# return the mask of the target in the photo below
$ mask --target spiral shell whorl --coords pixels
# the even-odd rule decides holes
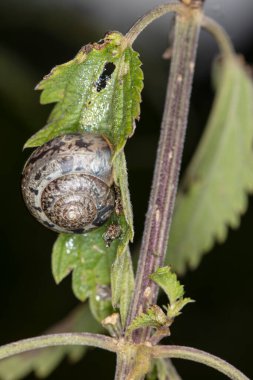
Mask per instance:
[[[29,210],[39,221],[49,228],[58,232],[70,232],[81,233],[103,224],[110,215],[114,207],[114,193],[111,187],[113,181],[111,163],[111,151],[106,141],[100,136],[87,133],[59,136],[35,150],[28,160],[23,170],[22,189],[23,196]]]

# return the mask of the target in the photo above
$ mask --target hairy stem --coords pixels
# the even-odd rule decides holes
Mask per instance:
[[[134,357],[131,353],[131,351],[125,350],[123,351],[118,353],[117,355],[117,359],[116,370],[114,380],[120,380],[127,379],[129,373],[129,369],[134,367]]]
[[[186,16],[180,15],[176,15],[175,35],[168,87],[166,98],[154,175],[151,193],[144,231],[137,271],[135,292],[128,317],[128,325],[134,317],[147,309],[149,305],[156,303],[158,292],[158,286],[150,280],[149,275],[164,263],[170,227],[174,206],[177,189],[182,154],[185,136],[195,62],[197,45],[202,14],[199,10],[193,10]],[[140,330],[133,333],[133,341],[137,343],[145,340],[147,335],[147,330],[142,334]]]
[[[141,379],[148,373],[151,368],[152,356],[152,346],[140,345],[126,344],[120,348],[117,355],[117,367],[115,376],[115,380],[137,380]]]
[[[247,377],[237,369],[225,361],[215,356],[200,350],[195,349],[190,347],[178,346],[174,346],[159,346],[153,347],[152,351],[153,357],[158,358],[177,358],[182,359],[189,360],[200,363],[213,368],[229,377],[230,379],[235,380],[249,380],[249,378]]]
[[[148,12],[139,19],[128,32],[125,36],[125,40],[127,45],[132,45],[135,40],[142,31],[152,22],[158,18],[170,12],[175,12],[181,14],[186,14],[188,10],[186,7],[176,1],[169,3],[160,5],[156,7],[152,10]]]
[[[45,335],[18,341],[8,344],[4,345],[0,347],[0,360],[11,356],[17,354],[36,349],[55,346],[70,345],[80,345],[91,346],[100,348],[115,352],[117,351],[117,343],[112,338],[104,336],[105,335],[86,333],[64,333],[60,334],[55,334]]]

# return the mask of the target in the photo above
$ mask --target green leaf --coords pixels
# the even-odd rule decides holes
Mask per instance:
[[[118,32],[109,32],[99,43],[88,44],[81,49],[74,59],[62,65],[56,67],[38,84],[37,89],[42,90],[41,99],[42,104],[57,102],[50,115],[47,125],[28,140],[24,147],[32,147],[41,145],[47,141],[61,134],[85,131],[100,134],[108,138],[115,152],[119,151],[125,144],[128,137],[134,132],[134,120],[139,117],[140,110],[141,92],[143,85],[143,75],[140,67],[141,63],[137,53],[130,47],[122,49],[123,36]]]
[[[116,292],[118,296],[115,296],[115,290],[112,291],[114,299],[114,305],[119,303],[121,313],[122,323],[126,320],[126,315],[133,289],[133,272],[130,254],[127,248],[126,253],[122,253],[122,246],[125,247],[128,243],[130,235],[124,234],[124,229],[130,230],[122,214],[118,219],[114,214],[110,221],[102,227],[93,230],[83,235],[64,234],[60,234],[53,247],[52,260],[52,270],[56,283],[59,283],[72,271],[72,286],[74,294],[79,300],[84,301],[89,297],[91,309],[95,318],[100,321],[113,312],[110,287],[111,268],[117,254],[116,266],[114,269],[114,275],[113,290],[116,285],[116,268],[119,270],[124,269],[124,274],[122,277],[122,272],[118,272],[121,277],[118,281],[119,286]],[[116,220],[121,223],[122,237],[113,241],[108,248],[103,237],[111,223],[112,220]]]
[[[128,327],[127,332],[128,334],[134,330],[141,328],[150,327],[158,329],[168,324],[168,319],[166,315],[160,307],[156,305],[152,305],[151,307],[147,309],[146,313],[142,313],[137,316],[131,323]]]
[[[3,380],[16,380],[21,379],[28,375],[30,372],[34,371],[37,376],[41,378],[47,377],[59,364],[67,355],[73,363],[81,359],[87,350],[87,347],[81,346],[63,346],[61,347],[53,347],[25,353],[6,359],[0,361],[0,378]],[[82,331],[97,333],[101,331],[101,327],[94,319],[89,310],[88,304],[86,304],[78,307],[69,314],[66,318],[45,332],[46,333],[75,332],[84,332]]]
[[[228,232],[228,227],[236,228],[240,222],[240,217],[247,207],[247,192],[253,192],[253,152],[252,148],[253,138],[253,91],[252,82],[241,60],[233,57],[224,60],[215,69],[215,82],[217,89],[217,93],[213,108],[205,131],[195,155],[187,171],[178,195],[173,219],[168,248],[167,262],[179,273],[184,273],[189,266],[192,270],[197,267],[204,253],[210,250],[216,241],[222,242],[226,239]]]
[[[194,301],[189,298],[183,298],[184,292],[184,288],[177,279],[176,275],[172,273],[170,267],[164,267],[156,269],[158,270],[149,276],[150,278],[162,288],[165,292],[169,299],[169,303],[167,307],[164,308],[167,310],[167,316],[160,307],[156,305],[152,305],[146,312],[139,315],[132,321],[127,330],[128,334],[137,329],[142,328],[149,327],[154,328],[158,330],[163,331],[163,336],[170,334],[169,328],[173,322],[175,317],[179,315],[183,307],[187,304]]]
[[[116,186],[118,186],[119,192],[118,196],[119,196],[118,202],[121,204],[115,206],[120,210],[116,210],[116,214],[115,218],[116,222],[121,228],[121,233],[117,250],[117,255],[120,255],[124,253],[128,247],[129,241],[133,241],[134,232],[133,225],[133,217],[129,191],[128,184],[128,177],[125,156],[122,150],[115,158],[113,163],[114,173],[114,181]]]
[[[97,287],[91,294],[89,298],[89,304],[93,315],[98,322],[100,322],[110,315],[111,315],[113,311],[111,299],[111,295],[110,288],[105,286],[101,286],[103,287]]]
[[[163,289],[167,296],[169,300],[169,304],[166,309],[167,309],[167,316],[171,321],[176,317],[181,314],[181,310],[186,304],[194,302],[191,298],[183,298],[184,292],[184,288],[177,279],[176,274],[172,272],[170,267],[162,267],[157,269],[157,271],[150,275],[150,278]]]
[[[134,276],[131,257],[128,247],[123,253],[117,256],[113,264],[111,274],[112,300],[112,304],[114,308],[119,308],[121,317],[121,322],[123,327],[125,326],[127,315],[128,310],[132,296],[134,288]]]
[[[114,171],[114,182],[120,189],[121,205],[123,209],[125,220],[129,228],[124,231],[124,235],[125,239],[121,239],[126,242],[122,244],[122,251],[124,251],[129,241],[129,239],[133,241],[134,234],[133,219],[132,205],[131,205],[129,189],[128,182],[128,176],[126,162],[125,155],[122,150],[115,158],[113,163]]]
[[[195,302],[195,301],[188,297],[186,298],[181,298],[173,304],[169,305],[168,304],[167,310],[167,314],[168,318],[173,319],[181,314],[181,311],[187,304]]]
[[[127,314],[133,291],[134,285],[134,277],[131,257],[130,252],[128,247],[129,241],[133,241],[134,232],[133,225],[133,216],[128,185],[128,177],[125,156],[123,150],[114,158],[114,180],[116,185],[120,190],[120,203],[119,208],[122,209],[121,215],[118,216],[119,223],[121,227],[121,236],[117,251],[117,256],[112,268],[111,278],[112,294],[112,302],[114,309],[119,307],[121,318],[121,322],[124,328],[126,320]]]
[[[151,280],[155,282],[158,286],[162,288],[166,294],[169,300],[170,304],[174,304],[177,300],[183,297],[184,293],[184,288],[177,279],[176,273],[172,273],[172,272],[170,267],[162,267],[157,269],[157,271],[150,275]]]
[[[61,234],[54,246],[52,260],[53,274],[57,284],[73,270],[73,290],[78,299],[83,301],[90,297],[90,302],[95,318],[105,317],[111,306],[109,300],[102,300],[98,295],[102,287],[110,285],[110,268],[116,253],[120,256],[127,248],[129,241],[133,239],[133,219],[127,180],[127,172],[125,158],[122,149],[127,139],[133,132],[135,119],[139,117],[143,75],[140,68],[141,64],[137,53],[130,47],[123,48],[124,37],[119,32],[112,32],[107,34],[103,40],[83,47],[74,59],[62,65],[56,67],[38,84],[37,89],[42,90],[41,99],[41,104],[57,103],[53,109],[46,126],[28,140],[25,147],[34,147],[62,134],[82,131],[96,133],[105,136],[110,144],[114,154],[112,163],[115,183],[118,187],[120,206],[105,226],[81,236]],[[114,241],[107,247],[103,237],[108,235],[109,228],[114,226],[120,231],[120,236]],[[123,306],[124,292],[122,287],[122,316],[127,313]]]
[[[108,248],[103,238],[106,231],[111,222],[109,221],[106,225],[82,235],[64,234],[60,234],[54,245],[52,255],[52,269],[55,282],[59,283],[72,271],[72,286],[74,294],[79,300],[84,301],[90,296],[90,304],[95,318],[100,321],[112,313],[112,304],[110,287],[111,277],[111,268],[116,256],[117,257],[113,272],[113,295],[114,305],[119,304],[121,313],[122,323],[125,323],[126,315],[133,289],[134,283],[133,272],[131,258],[128,248],[122,254],[122,239],[114,240]],[[122,228],[128,228],[123,215],[120,219],[126,224]],[[117,287],[116,294],[114,289]],[[125,247],[126,241],[123,242]],[[120,278],[116,277],[120,274]]]
[[[133,228],[132,213],[127,178],[127,173],[124,153],[120,152],[115,159],[115,166],[114,175],[116,184],[119,188],[121,199],[121,210],[119,214],[114,213],[106,225],[82,235],[62,234],[58,237],[53,249],[52,260],[52,269],[56,283],[60,282],[73,270],[73,291],[77,298],[83,301],[87,299],[91,294],[95,294],[97,287],[106,286],[110,285],[110,274],[111,266],[116,256],[124,255],[127,249],[127,259],[124,263],[125,274],[124,279],[129,282],[127,290],[123,284],[118,290],[116,298],[114,295],[114,304],[120,303],[122,323],[124,323],[126,316],[128,304],[129,304],[133,286],[133,276],[132,265],[128,247],[129,240],[133,237]],[[120,226],[120,237],[112,242],[108,248],[103,238],[109,227],[114,224]],[[103,320],[106,315],[106,310],[112,310],[107,301],[103,303],[100,299],[101,305],[95,301],[98,297],[94,296],[91,305],[93,305],[94,316],[103,315]],[[118,267],[119,270],[122,263],[122,258],[118,258],[118,264],[114,268],[114,278]],[[99,309],[103,308],[103,312]],[[113,294],[115,295],[114,289]]]
[[[77,298],[83,301],[96,292],[109,285],[110,283],[110,270],[115,257],[118,243],[115,241],[107,248],[102,236],[105,231],[106,231],[108,224],[107,224],[99,228],[91,231],[83,235],[61,234],[59,236],[53,247],[52,262],[52,268],[55,281],[58,283],[72,271],[73,271],[72,280],[73,291]]]

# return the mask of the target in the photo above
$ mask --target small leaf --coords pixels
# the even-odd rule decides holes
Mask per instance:
[[[112,303],[114,308],[119,308],[121,317],[121,322],[123,327],[125,326],[127,314],[130,303],[132,297],[134,286],[134,277],[131,258],[130,253],[128,247],[123,253],[117,256],[113,264],[111,274],[112,299]]]
[[[181,314],[181,310],[186,304],[194,302],[191,298],[183,298],[184,292],[184,288],[177,279],[176,274],[172,272],[170,267],[162,267],[157,269],[157,271],[150,275],[150,278],[163,289],[169,299],[169,303],[167,307],[166,306],[167,312],[167,316],[172,322],[175,317]]]
[[[87,347],[79,346],[81,347],[71,346],[64,346],[60,347],[52,347],[25,353],[6,359],[0,361],[0,378],[3,380],[16,380],[21,379],[28,375],[30,372],[34,371],[39,378],[47,377],[59,364],[67,355],[70,358],[72,362],[80,360],[87,350]],[[85,304],[74,309],[66,318],[45,332],[45,334],[49,333],[72,332],[84,332],[82,331],[97,333],[101,331],[101,327],[94,319],[89,310],[88,304]]]
[[[157,269],[157,271],[150,275],[151,280],[155,282],[157,284],[163,289],[167,296],[169,300],[170,304],[174,304],[177,300],[183,297],[184,293],[184,288],[177,279],[176,273],[172,273],[172,272],[170,267],[162,267]]]
[[[146,312],[139,315],[132,321],[127,330],[127,334],[131,333],[134,330],[141,328],[149,327],[157,329],[157,334],[153,335],[160,339],[165,336],[170,334],[169,328],[173,322],[175,317],[179,315],[182,308],[188,303],[193,302],[190,298],[183,298],[184,292],[184,288],[177,279],[176,275],[172,273],[170,267],[164,267],[162,268],[158,268],[157,271],[150,275],[150,278],[162,288],[165,292],[169,299],[169,305],[165,308],[167,311],[167,316],[160,307],[156,305],[152,305]]]
[[[112,145],[115,152],[119,151],[125,144],[128,137],[134,132],[134,120],[139,117],[143,75],[140,67],[141,63],[137,54],[130,46],[123,50],[121,46],[124,37],[118,32],[109,32],[100,42],[84,46],[73,60],[56,67],[38,84],[37,89],[42,90],[41,100],[42,104],[57,102],[51,113],[47,125],[28,140],[24,147],[31,147],[38,146],[61,134],[84,131],[95,133],[106,136]]]
[[[237,227],[240,222],[240,215],[247,209],[247,192],[253,192],[253,128],[252,124],[253,116],[253,88],[251,79],[247,74],[246,69],[240,60],[236,57],[232,57],[223,60],[220,65],[215,67],[215,83],[217,87],[217,93],[214,105],[205,131],[195,155],[187,171],[179,192],[177,199],[168,248],[167,262],[179,273],[184,273],[188,267],[193,269],[197,267],[204,253],[210,250],[216,241],[222,242],[226,239],[228,232],[228,227]]]
[[[141,328],[150,327],[158,329],[159,328],[168,324],[168,319],[166,315],[160,307],[156,305],[152,305],[151,307],[147,309],[146,313],[142,313],[135,318],[128,327],[127,332],[128,334],[134,330]]]
[[[168,305],[167,310],[167,314],[168,318],[173,319],[181,314],[181,311],[187,304],[195,302],[195,301],[188,297],[189,298],[181,298],[173,304],[172,305]]]

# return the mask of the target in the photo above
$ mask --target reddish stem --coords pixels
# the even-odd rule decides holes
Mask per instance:
[[[158,292],[158,286],[150,280],[149,275],[164,263],[166,252],[169,233],[174,207],[176,194],[178,185],[178,181],[185,136],[195,62],[200,25],[200,18],[202,15],[199,10],[191,10],[187,16],[181,15],[176,15],[175,35],[168,87],[167,92],[161,130],[153,182],[145,225],[137,271],[135,292],[128,317],[128,324],[141,312],[146,310],[149,305],[156,303]],[[133,334],[133,340],[137,343],[146,339],[147,335],[147,330],[143,332],[140,330]]]

